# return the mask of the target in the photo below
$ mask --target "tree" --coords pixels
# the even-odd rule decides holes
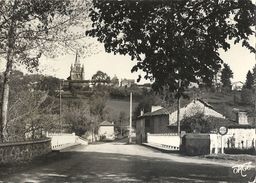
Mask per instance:
[[[188,133],[206,133],[217,132],[218,128],[222,126],[227,126],[232,125],[234,124],[227,119],[220,118],[212,116],[205,116],[201,113],[199,113],[195,114],[195,115],[183,118],[183,119],[181,122],[181,128]]]
[[[151,107],[154,105],[160,105],[162,104],[162,100],[159,95],[157,95],[153,93],[146,95],[141,97],[141,101],[140,99],[138,106],[135,109],[133,116],[136,117],[140,116],[141,115],[141,111],[145,112],[143,113],[151,112]]]
[[[253,87],[256,92],[256,63],[255,66],[254,66],[252,75],[253,77]]]
[[[55,100],[48,100],[48,96],[46,92],[29,90],[23,90],[21,91],[17,91],[13,97],[13,99],[10,103],[8,121],[6,125],[6,129],[8,133],[8,139],[4,140],[13,141],[19,141],[24,140],[30,138],[34,139],[38,138],[42,138],[42,132],[52,130],[57,128],[58,115],[54,114],[53,110],[56,106]]]
[[[227,88],[231,89],[232,83],[231,85],[231,80],[229,79],[233,78],[233,73],[228,64],[224,64],[224,67],[221,72],[221,78],[222,86]]]
[[[65,122],[65,126],[67,127],[69,131],[73,133],[73,132],[80,136],[83,135],[84,135],[84,133],[91,130],[92,117],[90,114],[90,110],[88,106],[84,103],[80,103],[80,105],[79,106],[73,105],[69,107],[64,107],[63,112],[64,110],[63,117]]]
[[[114,87],[118,87],[119,85],[119,80],[116,75],[111,79],[111,85]]]
[[[38,89],[42,90],[43,91],[48,91],[48,93],[51,97],[52,96],[56,94],[56,90],[59,90],[60,86],[60,84],[61,80],[58,78],[50,76],[44,76],[38,83]]]
[[[56,0],[43,1],[39,0],[7,0],[9,1],[0,0],[0,44],[0,57],[5,59],[6,63],[6,67],[4,75],[1,110],[0,120],[1,124],[1,140],[3,141],[7,134],[6,130],[9,93],[9,82],[11,73],[14,66],[18,64],[24,64],[29,71],[32,71],[37,68],[39,59],[41,55],[47,53],[52,56],[59,52],[55,49],[62,47],[73,46],[72,41],[84,37],[84,35],[78,34],[74,34],[74,32],[70,31],[70,27],[78,24],[78,20],[76,18],[84,15],[86,6],[80,6],[86,4],[82,1]]]
[[[244,88],[241,90],[241,102],[244,104],[250,105],[253,104],[254,98],[253,90],[252,89]]]
[[[102,85],[102,84],[104,85],[110,83],[110,77],[105,73],[101,71],[97,71],[97,73],[92,76],[92,80],[91,80],[93,85],[95,86],[98,85]]]
[[[179,87],[179,80],[182,80],[181,87],[187,87],[190,82],[196,82],[200,79],[211,78],[221,66],[222,60],[219,56],[218,50],[223,48],[226,52],[230,47],[229,39],[233,39],[234,43],[242,42],[243,46],[247,47],[250,51],[255,53],[255,48],[248,43],[248,37],[254,34],[252,28],[255,24],[255,10],[256,6],[250,0],[220,1],[211,0],[207,1],[196,1],[192,0],[176,1],[149,1],[145,0],[137,1],[106,1],[95,0],[90,13],[90,17],[92,21],[92,28],[86,32],[88,36],[97,37],[98,41],[104,44],[106,52],[112,52],[115,54],[129,55],[132,60],[137,60],[137,64],[133,67],[132,72],[142,70],[147,74],[144,78],[154,80],[157,85],[156,90],[167,85],[171,91],[177,91]]]
[[[96,116],[98,120],[104,120],[104,112],[105,112],[104,110],[106,106],[107,97],[106,96],[104,93],[93,93],[95,94],[91,96],[89,100],[90,112],[90,114]]]
[[[253,88],[253,81],[254,83],[253,79],[254,79],[252,74],[251,71],[248,71],[247,75],[246,76],[246,81],[244,87],[244,88],[251,89]]]
[[[124,127],[129,124],[127,124],[128,122],[128,118],[127,114],[123,111],[120,111],[119,116],[119,120],[118,118],[119,124],[118,126],[120,131],[121,136],[123,136],[123,130],[127,128]]]

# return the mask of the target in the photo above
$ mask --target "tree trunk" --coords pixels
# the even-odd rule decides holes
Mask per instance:
[[[2,93],[2,97],[1,112],[0,119],[1,127],[0,125],[1,131],[1,135],[0,133],[1,140],[2,142],[7,140],[7,121],[8,113],[9,93],[9,82],[12,69],[13,65],[13,53],[15,41],[15,17],[16,16],[12,16],[12,21],[11,19],[10,27],[8,31],[8,43],[6,59],[7,63],[6,65],[6,69],[4,75],[3,88]],[[17,5],[17,1],[15,1],[13,7],[13,15]]]
[[[7,60],[6,70],[4,74],[4,78],[2,94],[2,98],[1,115],[1,140],[2,142],[6,140],[7,140],[7,122],[8,112],[9,94],[9,81],[12,68],[12,60],[10,56],[7,56],[8,62]]]

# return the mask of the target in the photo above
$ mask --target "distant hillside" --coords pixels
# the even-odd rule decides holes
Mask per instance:
[[[107,104],[107,108],[111,110],[111,112],[112,112],[118,115],[121,113],[119,112],[125,112],[127,116],[129,116],[130,106],[130,104],[128,100],[114,99],[110,99],[112,98],[108,99]],[[133,101],[133,102],[132,106],[133,110],[134,111],[138,104],[138,102]]]

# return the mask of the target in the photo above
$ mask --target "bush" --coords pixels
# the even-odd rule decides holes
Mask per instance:
[[[243,154],[256,155],[256,151],[254,147],[245,149],[235,148],[226,148],[224,149],[224,153],[229,154]]]

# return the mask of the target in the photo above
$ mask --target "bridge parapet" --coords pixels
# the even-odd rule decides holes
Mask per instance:
[[[72,146],[79,144],[87,145],[88,143],[88,141],[80,137],[75,135],[75,133],[69,134],[71,133],[47,133],[47,137],[51,138],[51,144],[52,150],[59,150]]]
[[[34,158],[35,157],[43,155],[49,153],[51,150],[51,139],[48,139],[47,137],[47,139],[32,141],[17,142],[3,143],[0,144],[0,164],[12,163],[19,162],[28,161]]]

